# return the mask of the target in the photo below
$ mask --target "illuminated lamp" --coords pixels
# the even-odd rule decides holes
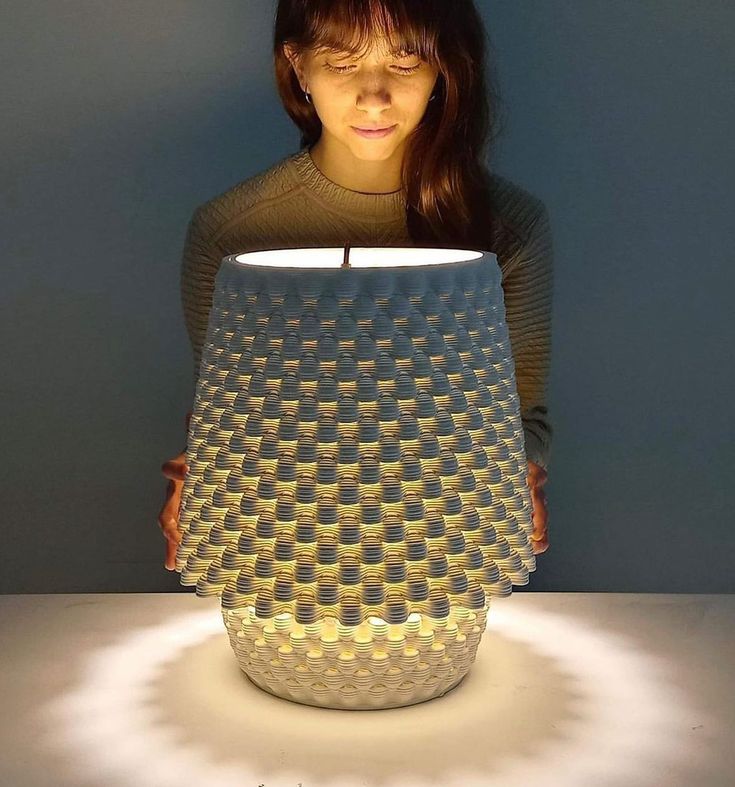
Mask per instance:
[[[182,585],[195,586],[198,596],[219,596],[225,626],[242,672],[259,688],[290,701],[332,708],[371,709],[405,706],[438,697],[455,687],[469,672],[485,627],[491,598],[511,595],[513,585],[525,585],[536,566],[530,540],[533,527],[523,432],[499,268],[495,254],[477,250],[409,247],[346,247],[278,249],[225,256],[218,272],[188,434],[186,475],[180,509],[181,542],[175,563]]]

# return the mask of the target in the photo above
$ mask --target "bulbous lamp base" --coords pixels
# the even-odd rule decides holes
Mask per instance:
[[[359,625],[342,625],[336,617],[326,617],[312,624],[300,624],[288,613],[258,619],[252,606],[222,610],[223,620],[241,669],[255,685],[273,695],[302,704],[339,709],[388,709],[415,704],[442,696],[457,685],[469,672],[487,621],[488,605],[477,611],[454,605],[445,619],[436,619],[413,612],[403,624],[389,624],[381,618],[371,617]]]

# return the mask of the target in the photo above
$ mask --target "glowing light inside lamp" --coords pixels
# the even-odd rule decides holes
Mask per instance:
[[[483,257],[482,251],[454,249],[399,247],[350,247],[350,267],[359,268],[422,266],[444,264],[474,260]],[[303,268],[339,268],[343,259],[344,247],[325,247],[323,248],[308,248],[268,250],[235,255],[234,259],[240,264],[274,267]]]

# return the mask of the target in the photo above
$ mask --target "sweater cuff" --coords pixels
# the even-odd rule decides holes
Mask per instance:
[[[543,468],[548,471],[548,465],[549,453],[548,449],[537,435],[524,426],[524,435],[526,459],[539,465]]]

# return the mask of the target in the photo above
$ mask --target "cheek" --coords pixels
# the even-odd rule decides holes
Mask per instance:
[[[347,105],[354,101],[354,89],[347,84],[346,81],[325,79],[321,81],[318,85],[320,97],[325,105],[339,107]]]
[[[416,98],[422,99],[429,96],[433,89],[436,79],[429,75],[421,75],[409,80],[405,88],[405,92]]]
[[[426,83],[413,86],[410,91],[407,91],[405,95],[405,102],[407,106],[410,106],[413,111],[420,114],[424,112],[432,90],[432,83]]]

